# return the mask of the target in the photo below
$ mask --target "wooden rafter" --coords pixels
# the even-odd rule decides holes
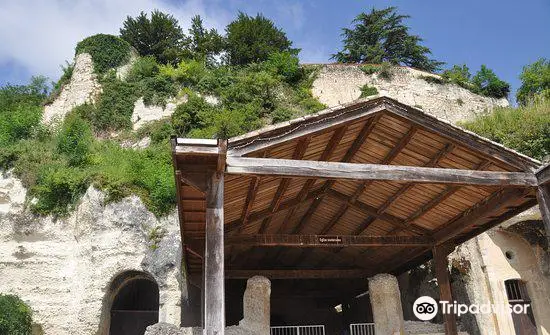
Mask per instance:
[[[328,161],[334,152],[344,135],[348,127],[346,125],[335,130],[326,147],[320,157],[319,161]],[[316,179],[308,179],[300,191],[297,198],[299,202],[303,202],[307,196],[310,189],[315,183]],[[281,233],[285,231],[286,227],[294,214],[296,206],[288,211],[281,225],[278,230],[278,233]]]
[[[355,207],[371,216],[375,217],[382,220],[409,231],[412,233],[419,235],[429,235],[430,231],[426,229],[419,226],[415,226],[406,224],[405,221],[388,213],[378,213],[378,209],[374,207],[364,203],[358,200],[356,200],[351,206]],[[346,195],[335,190],[329,190],[328,194],[342,201],[348,201],[349,197]]]
[[[270,203],[269,212],[273,213],[278,210],[281,203],[282,198],[289,185],[291,180],[287,178],[282,179],[276,192],[271,204]],[[292,160],[300,160],[304,155],[311,140],[311,137],[307,137],[299,140],[297,144],[294,152],[292,156]],[[271,221],[272,215],[263,220],[260,229],[258,233],[263,234]]]
[[[438,230],[434,235],[434,238],[441,243],[451,239],[462,232],[466,227],[470,226],[483,217],[487,217],[503,204],[515,199],[524,197],[530,190],[520,189],[505,189],[495,193],[476,204],[465,212],[460,214],[443,227]]]
[[[401,195],[405,193],[414,186],[414,183],[407,183],[401,187],[398,191],[386,200],[376,211],[376,215],[370,215],[365,218],[357,227],[352,233],[354,235],[360,235],[364,233],[372,223],[378,219],[378,215],[380,215],[384,213]],[[440,161],[446,157],[450,153],[455,149],[455,145],[451,143],[448,143],[431,158],[428,163],[423,166],[428,167],[434,167],[438,165]],[[344,249],[342,248],[334,252],[336,255]],[[395,230],[401,230],[401,227],[396,227]],[[326,259],[320,261],[326,263]]]
[[[342,160],[344,162],[350,162],[366,140],[380,119],[382,115],[380,114],[369,118],[346,152]],[[324,183],[323,188],[324,192],[312,202],[308,210],[304,215],[298,224],[291,232],[295,234],[300,232],[307,224],[313,215],[315,211],[322,202],[326,192],[330,191],[336,180],[329,180]],[[295,264],[299,264],[311,254],[311,250],[303,251]]]
[[[369,180],[361,183],[356,189],[351,197],[341,206],[337,212],[331,219],[323,228],[319,234],[325,234],[329,232],[337,223],[346,212],[348,208],[356,202],[359,197],[364,191],[373,181]],[[417,131],[417,127],[411,127],[409,130],[381,161],[380,164],[390,164],[395,157],[396,157],[409,142]]]
[[[447,186],[445,190],[429,201],[429,202],[422,206],[405,220],[405,224],[411,224],[418,219],[423,216],[460,190],[462,188],[459,186]],[[482,170],[488,167],[493,163],[485,160],[478,164],[475,169],[478,170]]]

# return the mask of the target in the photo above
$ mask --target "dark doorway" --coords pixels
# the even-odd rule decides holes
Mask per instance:
[[[125,282],[116,295],[113,301],[111,309],[111,314],[110,335],[142,335],[148,326],[158,322],[159,300],[159,292],[158,285],[152,280],[144,278],[135,278]]]
[[[524,282],[520,280],[506,280],[505,285],[508,299],[511,306],[518,305],[529,305],[526,314],[518,314],[512,313],[512,317],[516,335],[536,335],[537,333],[534,317],[530,306],[531,302],[527,292],[527,289]]]

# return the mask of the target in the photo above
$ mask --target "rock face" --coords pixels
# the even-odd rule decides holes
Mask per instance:
[[[164,118],[169,117],[173,114],[178,104],[183,103],[187,101],[186,95],[184,98],[173,100],[168,102],[165,107],[153,105],[149,106],[145,106],[143,98],[138,99],[135,103],[131,121],[132,119],[133,129],[136,130],[140,128],[147,123],[152,121],[159,120]]]
[[[128,271],[138,271],[152,276],[158,285],[160,297],[159,320],[179,325],[181,293],[185,286],[180,277],[181,254],[177,218],[175,214],[160,220],[147,210],[137,196],[125,198],[121,202],[105,204],[105,194],[93,188],[89,188],[75,211],[67,218],[55,220],[51,217],[36,217],[24,210],[24,189],[18,180],[8,175],[0,178],[0,199],[5,202],[9,199],[9,207],[4,203],[0,209],[0,292],[19,295],[33,310],[33,321],[40,324],[45,335],[79,334],[105,334],[105,315],[109,315],[110,307],[106,303],[112,282],[115,277]],[[147,236],[156,225],[166,228],[166,236],[157,243],[155,251],[151,249],[152,243]]]
[[[331,64],[322,66],[320,71],[313,83],[312,94],[329,107],[350,102],[359,98],[361,94],[361,89],[365,84],[376,87],[379,94],[393,98],[405,104],[422,109],[435,116],[446,120],[452,123],[463,120],[470,119],[477,114],[497,106],[509,106],[507,99],[496,99],[477,95],[457,85],[429,83],[420,76],[439,77],[429,73],[405,67],[394,67],[391,79],[382,79],[376,73],[371,75],[364,73],[358,65]]]
[[[70,112],[74,107],[86,103],[93,103],[98,95],[101,91],[101,87],[94,72],[92,57],[86,53],[81,53],[75,57],[75,64],[71,79],[67,85],[63,87],[59,95],[53,103],[45,106],[42,123],[49,124],[58,121],[62,121],[66,114]]]

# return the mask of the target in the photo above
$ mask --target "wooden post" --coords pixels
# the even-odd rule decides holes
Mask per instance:
[[[442,245],[438,245],[433,248],[433,254],[435,271],[440,293],[440,301],[447,301],[451,303],[453,302],[449,277],[447,256],[454,249],[449,245],[446,244]],[[446,335],[458,335],[457,328],[456,317],[454,313],[443,314]]]
[[[550,246],[550,185],[545,185],[543,184],[538,186],[537,191],[537,199],[538,201],[543,223],[545,228],[546,233],[546,237]]]
[[[224,335],[225,325],[225,298],[224,275],[224,185],[225,153],[227,146],[225,141],[219,141],[219,156],[217,168],[207,173],[206,188],[206,231],[205,246],[204,269],[204,335]]]

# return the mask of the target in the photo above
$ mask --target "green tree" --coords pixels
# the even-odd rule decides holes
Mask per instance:
[[[344,28],[342,33],[344,46],[342,50],[332,56],[336,61],[344,63],[376,63],[389,62],[393,64],[401,64],[432,72],[440,68],[443,63],[429,58],[432,50],[419,44],[423,41],[419,36],[409,34],[409,27],[402,22],[410,16],[396,14],[397,7],[389,7],[381,10],[372,9],[370,13],[360,13],[352,22],[354,28]]]
[[[143,56],[154,56],[159,63],[166,64],[168,63],[177,64],[184,55],[186,45],[189,41],[183,32],[177,20],[171,15],[163,13],[158,10],[154,10],[151,14],[151,19],[142,11],[139,16],[135,18],[128,16],[120,30],[120,36],[131,45]]]
[[[189,46],[194,58],[199,60],[203,60],[210,65],[214,62],[214,57],[219,54],[224,50],[224,38],[213,28],[209,30],[204,27],[202,19],[198,14],[192,18],[191,28],[189,30],[190,44]]]
[[[464,65],[454,65],[451,69],[443,71],[442,77],[446,80],[452,83],[456,84],[465,88],[471,88],[470,79],[471,81],[471,75],[468,66]]]
[[[517,92],[516,99],[520,104],[525,105],[534,101],[537,95],[541,95],[547,98],[550,98],[550,60],[542,58],[535,62],[524,67],[520,77],[522,84]]]
[[[507,83],[498,78],[495,73],[484,65],[482,65],[481,68],[472,79],[471,81],[474,87],[476,93],[491,97],[500,98],[506,98],[510,91],[510,84]]]
[[[5,335],[30,335],[32,331],[32,325],[31,310],[21,299],[14,295],[6,295],[0,294],[0,334]]]
[[[261,62],[267,60],[270,54],[276,52],[289,51],[295,53],[299,50],[291,48],[292,42],[287,38],[285,33],[270,20],[259,13],[254,17],[248,16],[247,14],[240,12],[237,19],[232,22],[226,27],[227,37],[227,50],[229,63],[233,65],[242,65],[257,62]]]

